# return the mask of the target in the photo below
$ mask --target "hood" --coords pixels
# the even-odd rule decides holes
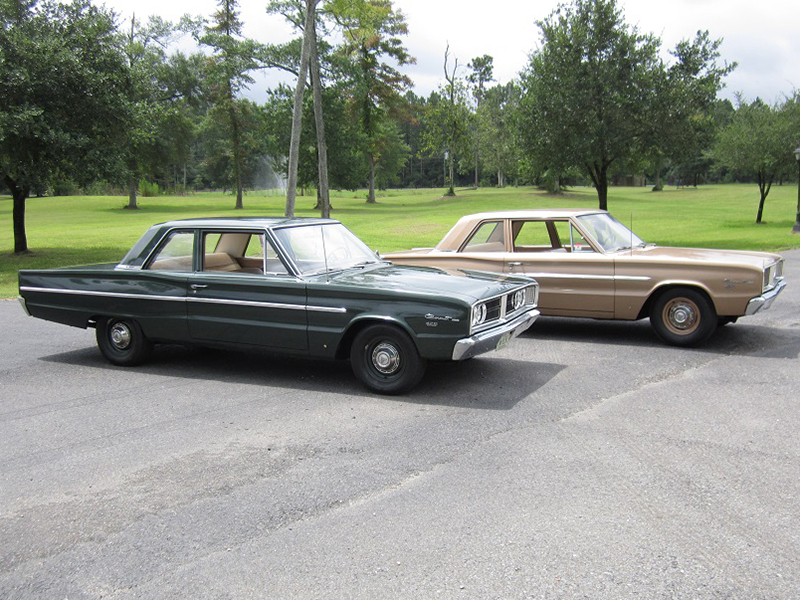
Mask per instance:
[[[709,266],[715,265],[729,267],[750,267],[760,270],[781,259],[781,255],[764,252],[713,249],[649,246],[631,251],[621,251],[614,256],[619,260],[627,256],[636,259],[656,262],[685,264],[691,262]]]
[[[418,267],[383,263],[365,268],[355,268],[327,275],[328,283],[351,287],[358,287],[365,291],[376,290],[458,298],[470,304],[480,299],[496,296],[523,285],[529,284],[534,281],[526,277],[456,269],[448,270],[430,267]],[[323,274],[319,279],[325,279]]]

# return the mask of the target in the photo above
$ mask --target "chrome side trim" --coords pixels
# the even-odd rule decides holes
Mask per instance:
[[[313,312],[333,313],[342,314],[346,313],[347,309],[343,307],[331,307],[308,305],[300,305],[266,302],[230,300],[214,298],[203,298],[179,296],[165,296],[112,292],[107,292],[46,288],[23,286],[20,291],[67,294],[72,295],[82,295],[100,297],[168,301],[174,301],[245,306],[294,310],[305,310]],[[21,299],[24,307],[24,299]]]
[[[52,293],[74,295],[83,295],[87,296],[121,298],[154,300],[165,301],[185,301],[187,297],[181,296],[152,295],[131,293],[111,292],[104,292],[85,290],[79,290],[52,288],[46,288],[23,286],[20,291]]]
[[[606,275],[591,275],[575,274],[553,273],[546,272],[534,273],[525,272],[525,276],[531,277],[535,279],[545,278],[556,279],[596,280],[607,281],[649,281],[653,278],[646,276],[628,276]]]
[[[187,302],[194,303],[219,304],[224,305],[243,306],[261,308],[267,308],[291,310],[305,310],[313,312],[335,313],[342,314],[346,313],[348,309],[341,307],[330,307],[267,302],[233,300],[214,298],[186,297]]]

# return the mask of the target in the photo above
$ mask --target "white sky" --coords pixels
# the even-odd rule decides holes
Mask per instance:
[[[624,12],[626,22],[661,37],[664,50],[672,49],[680,40],[693,38],[698,30],[708,30],[713,39],[724,38],[720,53],[725,61],[738,63],[736,70],[727,77],[722,96],[730,99],[739,91],[749,100],[759,97],[770,102],[779,101],[800,87],[800,0],[618,0]],[[495,80],[504,83],[516,77],[526,64],[528,55],[539,44],[539,34],[535,22],[548,16],[559,2],[551,0],[395,0],[394,5],[405,13],[410,31],[405,44],[418,63],[404,69],[414,82],[416,94],[426,96],[442,82],[444,51],[449,41],[451,53],[464,67],[474,56],[493,55]],[[216,0],[96,0],[128,19],[134,11],[139,19],[155,14],[176,22],[183,13],[209,17],[217,7]],[[291,31],[281,18],[265,14],[266,0],[239,0],[246,36],[265,43],[281,43],[291,38]],[[267,72],[260,76],[248,95],[259,101],[265,88],[289,79],[276,73]]]

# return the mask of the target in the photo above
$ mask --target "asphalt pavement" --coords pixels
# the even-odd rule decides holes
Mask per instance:
[[[431,599],[797,599],[800,587],[800,251],[785,252],[788,287],[769,310],[719,329],[704,348],[686,350],[661,345],[645,322],[629,323],[543,318],[506,349],[459,364],[432,365],[421,385],[406,397],[380,397],[363,390],[346,364],[164,346],[147,365],[130,369],[107,365],[94,344],[94,333],[26,317],[16,301],[0,301],[0,589],[1,599]]]

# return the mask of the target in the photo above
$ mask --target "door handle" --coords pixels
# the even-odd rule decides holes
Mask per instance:
[[[508,263],[507,263],[509,267],[513,267],[522,266],[522,263],[520,262],[510,262]]]
[[[191,284],[190,287],[191,289],[196,290],[200,289],[204,289],[208,287],[206,284]]]

